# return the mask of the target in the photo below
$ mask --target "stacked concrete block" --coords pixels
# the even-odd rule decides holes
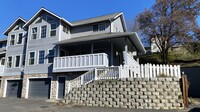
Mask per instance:
[[[181,94],[179,83],[179,79],[175,78],[166,77],[164,78],[133,78],[129,79],[109,80],[98,80],[90,83],[79,88],[75,88],[67,94],[65,98],[66,102],[72,102],[76,104],[86,105],[91,106],[115,107],[129,108],[150,109],[181,109],[183,105],[182,103],[182,99],[179,99]]]

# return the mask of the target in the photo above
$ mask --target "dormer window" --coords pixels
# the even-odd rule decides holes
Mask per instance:
[[[32,34],[31,39],[36,39],[37,37],[37,27],[33,28],[32,29]]]
[[[102,31],[104,31],[106,28],[106,24],[104,23],[99,23],[101,24],[97,24],[93,25],[93,32]]]
[[[15,44],[15,35],[11,35],[10,42],[10,46]]]

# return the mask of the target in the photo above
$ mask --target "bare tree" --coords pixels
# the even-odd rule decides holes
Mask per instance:
[[[171,47],[178,43],[185,43],[193,40],[194,30],[195,29],[197,28],[197,24],[196,19],[199,14],[200,8],[200,4],[198,0],[156,0],[156,2],[152,7],[150,10],[146,10],[142,13],[137,16],[137,20],[139,24],[139,28],[144,35],[146,40],[150,42],[153,38],[155,41],[155,43],[161,52],[160,54],[162,59],[164,63],[168,63],[168,52]]]

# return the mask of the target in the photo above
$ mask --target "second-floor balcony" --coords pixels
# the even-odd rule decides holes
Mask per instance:
[[[73,56],[57,57],[54,58],[53,68],[53,72],[62,72],[79,71],[86,71],[96,67],[107,67],[109,63],[108,60],[108,55],[104,53],[98,53],[94,54],[78,55]]]

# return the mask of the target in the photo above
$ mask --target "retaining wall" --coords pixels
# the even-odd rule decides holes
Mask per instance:
[[[179,84],[179,80],[180,79],[176,78],[164,77],[166,78],[144,78],[130,79],[108,80],[103,80],[93,81],[93,82],[86,85],[80,86],[82,87],[72,89],[72,91],[66,95],[65,99],[66,103],[71,103],[84,105],[91,106],[114,107],[130,108],[149,109],[181,109],[183,108],[182,99],[182,95]]]

